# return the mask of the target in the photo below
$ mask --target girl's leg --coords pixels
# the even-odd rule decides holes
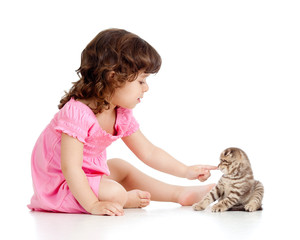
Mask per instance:
[[[150,193],[143,191],[139,190],[135,190],[127,191],[121,184],[110,178],[104,176],[101,180],[99,185],[98,198],[101,201],[106,201],[119,203],[122,207],[126,208],[130,208],[145,207],[150,204]]]
[[[111,173],[111,175],[106,178],[113,180],[121,184],[128,192],[128,205],[134,198],[136,202],[139,197],[141,201],[146,199],[149,197],[150,201],[150,195],[146,196],[149,192],[151,195],[151,200],[158,201],[163,201],[174,202],[179,203],[184,206],[189,206],[201,200],[214,186],[214,184],[207,185],[203,186],[197,186],[187,187],[168,184],[155,179],[143,173],[133,166],[125,161],[120,159],[112,159],[108,161],[108,165]],[[140,191],[134,189],[136,189],[142,190]]]

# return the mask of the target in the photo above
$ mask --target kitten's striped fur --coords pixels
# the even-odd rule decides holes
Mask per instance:
[[[221,153],[220,160],[219,169],[224,173],[216,186],[199,202],[193,205],[194,210],[198,211],[203,210],[213,202],[220,200],[214,205],[213,205],[211,210],[214,212],[222,212],[228,210],[244,210],[252,212],[252,211],[261,210],[263,194],[264,194],[264,188],[261,182],[254,180],[253,174],[249,160],[245,152],[237,148],[228,148]]]

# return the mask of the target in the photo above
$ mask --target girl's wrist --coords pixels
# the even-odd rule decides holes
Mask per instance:
[[[87,208],[84,209],[88,212],[88,213],[93,214],[95,208],[99,203],[99,199],[98,201],[92,202],[88,204]]]
[[[197,175],[196,171],[197,173],[197,168],[194,166],[188,166],[187,165],[186,170],[185,178],[191,180],[197,179]]]
[[[188,180],[189,170],[189,166],[184,165],[183,176],[183,178],[187,178]]]

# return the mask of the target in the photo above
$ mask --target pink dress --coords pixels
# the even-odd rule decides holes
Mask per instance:
[[[117,110],[117,115],[115,125],[116,135],[112,135],[102,130],[95,115],[88,106],[78,101],[71,99],[54,117],[50,123],[42,133],[36,143],[32,153],[32,164],[31,164],[34,194],[28,207],[33,210],[40,211],[45,211],[75,213],[87,213],[72,195],[61,170],[60,150],[61,136],[62,132],[67,134],[75,138],[84,143],[82,168],[86,175],[91,188],[97,197],[98,195],[99,184],[102,176],[110,174],[107,164],[106,153],[106,148],[114,141],[120,138],[130,135],[138,130],[139,126],[132,114],[131,110],[119,107]]]

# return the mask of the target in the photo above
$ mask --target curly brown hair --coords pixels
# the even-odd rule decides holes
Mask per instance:
[[[62,98],[58,107],[60,110],[71,98],[78,99],[94,99],[96,104],[96,108],[91,108],[94,113],[100,113],[104,110],[109,108],[110,104],[110,100],[116,89],[123,86],[128,81],[134,81],[140,72],[149,73],[153,74],[159,71],[161,64],[161,57],[153,47],[139,36],[122,29],[108,29],[99,33],[86,47],[82,52],[81,57],[81,63],[80,68],[76,71],[80,79],[76,82],[74,82],[72,87]],[[110,73],[114,73],[112,78]]]

